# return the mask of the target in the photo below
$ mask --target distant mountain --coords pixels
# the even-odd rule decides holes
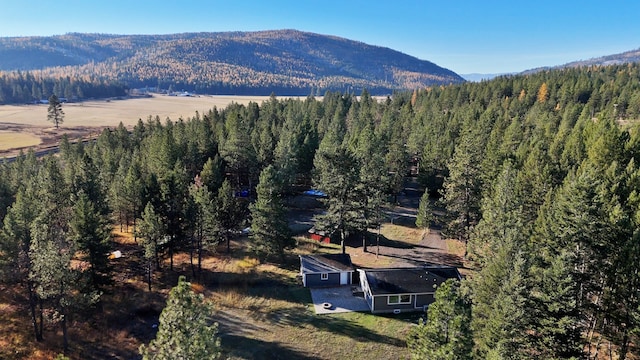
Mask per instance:
[[[387,93],[398,90],[422,88],[435,85],[461,83],[464,79],[452,71],[388,48],[374,46],[342,38],[292,30],[253,32],[190,33],[167,35],[117,35],[73,33],[59,36],[0,38],[0,71],[40,71],[45,76],[83,76],[121,82],[132,88],[155,86],[206,93],[251,94],[307,95],[312,92],[323,93],[326,89],[357,92],[366,87],[372,94]]]
[[[628,63],[640,63],[640,49],[638,49],[616,54],[603,56],[589,59],[570,62],[562,65],[541,67],[527,70],[520,73],[520,74],[525,75],[547,70],[577,67],[600,65],[598,66],[616,65]]]
[[[571,62],[560,66],[558,66],[562,68],[571,67],[587,66],[596,65],[615,65],[629,63],[633,63],[640,62],[640,49],[638,49],[629,51],[617,54],[604,56],[590,59]]]

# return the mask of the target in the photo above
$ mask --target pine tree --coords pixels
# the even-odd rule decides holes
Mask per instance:
[[[324,192],[327,196],[323,201],[327,207],[326,213],[315,216],[316,228],[324,230],[330,233],[336,232],[340,235],[342,252],[346,253],[345,241],[347,234],[351,231],[356,231],[360,228],[363,206],[361,195],[358,189],[360,178],[358,161],[351,152],[342,146],[332,150],[328,149],[324,150],[320,149],[316,154],[315,160],[316,172],[315,184],[318,189]]]
[[[527,282],[528,266],[523,252],[517,250],[512,242],[507,242],[494,253],[494,259],[473,278],[472,283],[473,302],[472,311],[473,315],[471,323],[475,345],[475,358],[490,359],[529,359],[529,353],[527,302]]]
[[[380,140],[376,136],[370,124],[366,123],[360,134],[355,152],[356,157],[360,166],[359,178],[356,191],[357,195],[359,196],[362,207],[360,224],[358,229],[362,234],[363,252],[367,252],[367,241],[368,229],[379,226],[382,221],[382,206],[384,202],[384,188],[379,185],[387,183],[387,173],[384,161],[383,151]]]
[[[394,196],[394,203],[397,203],[397,196],[403,189],[404,185],[405,175],[407,172],[407,168],[408,158],[405,150],[404,141],[400,136],[400,131],[394,131],[394,134],[399,134],[391,138],[390,142],[387,147],[387,152],[385,157],[385,161],[388,171],[388,184],[386,192]],[[419,167],[417,170],[419,173]]]
[[[166,225],[167,242],[163,246],[169,250],[170,268],[173,271],[174,257],[175,251],[181,247],[187,239],[186,235],[189,231],[189,222],[184,221],[187,208],[188,188],[188,181],[185,168],[182,166],[182,162],[178,160],[175,164],[174,168],[166,174],[160,185],[160,189],[161,201],[160,206],[155,209],[161,216]]]
[[[429,192],[426,188],[423,194],[420,199],[419,206],[417,213],[415,224],[417,227],[426,229],[429,228],[434,217],[433,215],[433,211],[429,197]]]
[[[529,267],[526,245],[527,238],[522,221],[522,210],[515,192],[515,172],[511,163],[507,162],[490,192],[485,197],[483,203],[483,218],[475,229],[469,242],[470,254],[478,270],[470,281],[473,301],[473,317],[471,322],[476,346],[475,351],[477,358],[506,358],[525,359],[529,345],[527,330],[530,326],[526,311],[526,305],[529,301],[528,280]]]
[[[535,229],[532,252],[534,264],[531,280],[534,281],[532,306],[537,348],[540,353],[545,353],[552,357],[583,357],[581,341],[589,342],[590,333],[596,330],[602,315],[598,310],[602,305],[602,298],[609,253],[607,249],[615,232],[611,225],[599,192],[602,186],[602,176],[596,174],[593,167],[570,173],[565,180],[563,185],[553,197],[548,197],[542,207]]]
[[[459,280],[449,279],[438,288],[435,294],[435,301],[428,308],[426,321],[411,329],[407,341],[407,345],[413,359],[463,360],[472,358],[473,339],[470,327],[471,313],[471,304],[461,293]]]
[[[150,201],[145,207],[140,224],[137,230],[139,237],[143,238],[144,257],[147,269],[147,280],[149,292],[151,290],[152,266],[155,260],[155,266],[158,270],[160,266],[159,254],[160,248],[166,235],[166,226],[159,214],[157,214],[152,203]]]
[[[258,162],[256,161],[257,156],[250,140],[249,129],[246,121],[241,117],[239,109],[232,109],[226,114],[225,129],[225,136],[220,142],[220,156],[224,159],[226,166],[226,170],[231,173],[234,180],[234,185],[239,187],[241,183],[250,183]]]
[[[112,268],[107,256],[110,250],[111,232],[111,227],[107,218],[96,209],[95,205],[84,192],[81,192],[74,206],[70,224],[71,237],[74,242],[77,249],[84,254],[84,257],[89,264],[89,277],[90,287],[94,290],[102,289],[104,286],[112,283],[111,274]]]
[[[139,350],[144,360],[202,359],[219,359],[221,347],[217,332],[218,325],[211,320],[213,312],[212,306],[207,302],[201,294],[194,293],[190,283],[186,281],[184,276],[180,276],[177,285],[170,292],[167,303],[160,316],[158,331],[155,338],[147,346],[141,345]]]
[[[278,256],[284,263],[284,258],[285,250],[294,246],[295,244],[288,226],[286,215],[286,211],[280,195],[281,189],[281,185],[279,184],[278,175],[274,167],[270,165],[263,170],[260,176],[260,180],[256,189],[257,197],[256,202],[250,205],[251,221],[251,249],[262,258],[270,256]]]
[[[224,180],[217,194],[215,205],[216,209],[214,221],[218,230],[218,238],[226,243],[227,253],[230,253],[230,242],[231,232],[238,229],[242,221],[242,216],[243,210],[241,205],[233,195],[231,184],[228,180]]]
[[[467,241],[472,230],[479,220],[480,214],[481,192],[482,188],[480,172],[480,152],[478,134],[471,129],[467,129],[463,134],[452,158],[448,165],[450,175],[445,179],[444,188],[444,201],[450,221],[446,225],[451,236]]]
[[[297,131],[300,126],[301,119],[294,117],[293,111],[289,110],[281,131],[280,136],[274,151],[274,163],[282,179],[284,190],[291,188],[296,183],[296,177],[299,172],[299,168],[300,158],[304,140],[304,136],[301,139]]]
[[[69,317],[77,301],[79,273],[71,268],[71,262],[74,251],[73,245],[67,241],[65,231],[53,224],[53,220],[45,216],[41,216],[32,224],[33,238],[30,249],[30,257],[32,261],[32,267],[30,273],[30,279],[35,283],[35,290],[38,296],[50,310],[45,313],[51,314],[46,319],[53,323],[61,325],[63,340],[63,348],[66,353],[69,345],[68,334]]]
[[[54,94],[49,97],[49,102],[47,119],[54,124],[54,125],[57,130],[64,120],[64,112],[62,109],[62,105],[58,97]]]
[[[136,235],[136,231],[137,219],[140,217],[143,210],[144,198],[144,193],[145,187],[140,162],[134,154],[134,159],[128,169],[122,185],[124,193],[124,197],[126,202],[126,210],[130,216],[126,217],[133,219],[133,227],[134,239]]]
[[[220,240],[217,236],[218,231],[215,213],[217,209],[215,207],[215,199],[208,187],[199,182],[197,177],[197,181],[190,188],[190,194],[194,207],[193,220],[194,224],[193,229],[193,243],[191,249],[191,262],[193,267],[193,251],[197,252],[198,262],[198,272],[200,273],[202,269],[202,256],[205,249],[214,249]]]
[[[69,344],[68,331],[69,319],[72,313],[95,304],[99,299],[99,292],[86,289],[83,285],[81,274],[83,270],[81,266],[72,266],[72,260],[76,260],[77,247],[71,239],[70,224],[72,209],[68,187],[64,182],[57,161],[52,157],[46,159],[38,174],[35,191],[40,201],[37,216],[31,224],[31,240],[29,254],[32,264],[28,278],[33,282],[35,291],[43,307],[49,321],[61,325],[63,337],[63,347],[66,352]]]
[[[516,179],[517,173],[511,161],[506,161],[498,177],[493,184],[492,189],[488,191],[482,202],[482,218],[471,235],[469,242],[469,256],[480,270],[488,262],[492,261],[496,251],[508,241],[515,240],[519,242],[518,246],[522,245],[527,235],[522,233],[524,226],[522,202],[516,190]]]
[[[14,281],[22,284],[29,300],[29,307],[35,339],[40,342],[43,337],[43,327],[42,311],[38,311],[39,298],[35,290],[35,281],[29,277],[33,266],[30,250],[33,235],[31,225],[39,212],[37,197],[32,186],[28,185],[17,192],[15,201],[8,210],[0,236],[0,261],[3,277],[7,281]]]
[[[222,161],[217,153],[214,158],[209,158],[205,163],[200,174],[201,182],[202,180],[203,185],[207,187],[208,190],[216,195],[224,180],[224,170]]]

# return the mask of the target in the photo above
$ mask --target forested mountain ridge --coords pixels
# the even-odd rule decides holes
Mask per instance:
[[[583,60],[579,60],[556,66],[549,66],[531,69],[521,72],[521,74],[528,74],[551,69],[558,69],[579,67],[588,66],[602,66],[617,65],[640,62],[640,48],[638,49],[632,50],[621,53],[602,56]]]
[[[640,48],[635,50],[627,51],[622,53],[603,56],[590,59],[586,60],[581,60],[568,63],[561,66],[562,67],[572,67],[594,65],[615,65],[627,63],[633,63],[640,62]]]
[[[189,33],[168,35],[116,35],[72,33],[58,36],[0,38],[0,71],[38,71],[47,76],[78,75],[96,76],[105,80],[124,82],[130,87],[160,86],[166,88],[171,85],[176,89],[205,93],[256,94],[309,95],[313,91],[321,93],[327,90],[337,90],[358,92],[365,88],[374,94],[439,85],[465,82],[460,76],[435,64],[389,49],[342,38],[292,30],[252,32]]]

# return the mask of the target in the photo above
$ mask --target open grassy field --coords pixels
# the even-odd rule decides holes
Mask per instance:
[[[6,105],[0,106],[0,157],[11,155],[7,150],[35,146],[41,144],[50,144],[65,133],[71,138],[86,136],[95,133],[106,127],[117,127],[121,121],[127,127],[133,127],[140,119],[145,120],[150,116],[158,116],[163,120],[167,118],[175,120],[194,116],[197,110],[201,115],[214,107],[223,108],[233,102],[243,104],[254,102],[260,104],[269,97],[264,96],[214,96],[182,97],[158,95],[150,98],[138,98],[122,100],[100,100],[62,104],[65,115],[63,124],[56,131],[51,123],[47,121],[47,113],[48,105]]]
[[[150,115],[158,115],[163,119],[169,117],[175,120],[181,117],[192,117],[197,110],[202,114],[215,106],[222,109],[232,102],[246,104],[251,101],[259,103],[269,98],[264,96],[214,96],[182,97],[158,95],[148,98],[137,98],[121,100],[99,100],[62,104],[65,115],[64,122],[61,128],[84,126],[100,127],[105,126],[116,126],[121,122],[127,126],[135,125],[140,118],[144,120]],[[0,126],[6,124],[40,126],[50,128],[52,125],[46,121],[48,105],[2,105],[0,109]]]
[[[20,132],[16,131],[5,131],[0,131],[0,150],[5,150],[15,148],[35,146],[41,143],[41,138],[30,132],[24,131]]]

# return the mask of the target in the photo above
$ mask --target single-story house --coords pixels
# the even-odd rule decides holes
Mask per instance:
[[[451,278],[460,279],[460,274],[456,267],[433,265],[423,267],[407,268],[359,269],[358,269],[361,288],[372,313],[393,313],[423,311],[435,300],[435,292],[439,285]]]
[[[353,283],[353,278],[355,270],[351,262],[351,257],[347,254],[318,254],[314,255],[300,255],[300,272],[304,287],[323,287],[349,285]]]

